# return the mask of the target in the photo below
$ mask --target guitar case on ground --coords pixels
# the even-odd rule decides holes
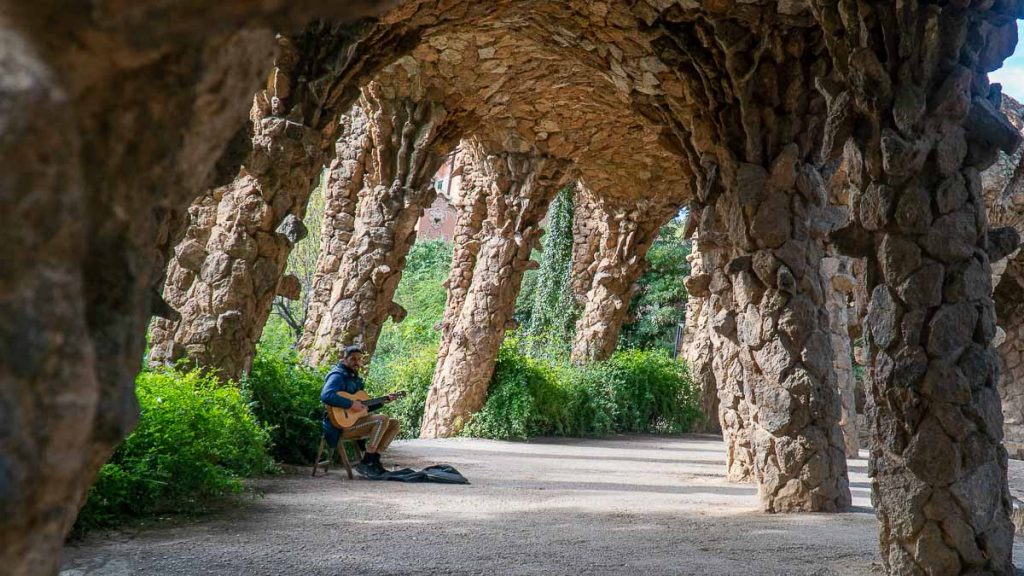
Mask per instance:
[[[455,484],[469,484],[468,480],[456,469],[449,465],[442,464],[430,466],[418,471],[408,468],[392,471],[388,471],[382,474],[374,476],[365,476],[368,480],[386,480],[404,482],[425,482]]]

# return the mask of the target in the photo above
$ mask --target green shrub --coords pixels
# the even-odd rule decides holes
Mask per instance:
[[[608,361],[596,364],[588,369],[588,378],[595,389],[599,385],[607,386],[610,391],[612,402],[615,406],[614,427],[616,432],[647,432],[680,433],[687,431],[700,416],[699,401],[699,391],[693,384],[683,363],[673,360],[662,350],[634,350],[617,351]]]
[[[287,348],[275,349],[260,343],[249,374],[242,381],[243,390],[257,418],[269,432],[271,441],[271,453],[276,461],[297,464],[312,463],[322,432],[323,409],[319,398],[328,367],[313,369],[305,365]]]
[[[371,374],[379,379],[388,377],[378,372],[394,362],[403,362],[425,348],[437,346],[441,335],[434,327],[442,319],[447,297],[447,291],[443,284],[448,277],[452,256],[452,245],[440,240],[415,243],[410,251],[405,269],[394,300],[409,312],[403,322],[396,324],[389,319],[384,325],[375,350]]]
[[[662,351],[629,350],[616,353],[611,359],[582,368],[549,358],[534,358],[520,352],[520,343],[514,338],[508,338],[502,346],[485,406],[463,428],[462,435],[500,439],[524,439],[540,435],[574,436],[602,435],[615,432],[664,433],[684,433],[699,416],[699,394],[690,380],[684,365],[671,359]]]
[[[82,530],[114,524],[128,518],[168,512],[189,512],[201,510],[211,499],[242,490],[241,478],[266,471],[272,464],[267,454],[268,434],[258,423],[236,387],[222,385],[218,380],[199,371],[181,372],[169,370],[140,373],[136,381],[136,389],[141,409],[140,423],[117,449],[108,463],[102,467],[77,520],[76,529]]]
[[[426,400],[436,363],[437,344],[419,349],[410,357],[392,361],[384,371],[372,372],[367,378],[366,385],[367,393],[373,397],[380,396],[399,391],[406,391],[409,395],[387,405],[382,411],[392,417],[401,420],[401,438],[418,438]]]

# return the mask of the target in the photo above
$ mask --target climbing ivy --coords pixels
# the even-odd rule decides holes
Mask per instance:
[[[567,187],[559,192],[549,209],[547,232],[544,238],[540,258],[540,266],[532,278],[526,279],[518,315],[523,331],[525,345],[531,352],[541,354],[567,351],[572,339],[579,311],[573,297],[571,282],[573,235],[573,188]]]

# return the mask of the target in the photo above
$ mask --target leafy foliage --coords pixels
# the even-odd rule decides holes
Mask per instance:
[[[448,276],[452,257],[452,245],[441,240],[416,242],[410,251],[403,276],[395,295],[395,301],[407,310],[408,314],[404,321],[397,324],[389,319],[383,327],[369,372],[369,379],[376,381],[390,381],[396,377],[391,372],[409,359],[423,354],[428,349],[436,350],[440,337],[440,331],[434,328],[443,316],[447,295],[444,283]]]
[[[524,306],[520,314],[520,322],[524,327],[525,343],[532,352],[558,350],[567,353],[569,344],[572,340],[579,311],[572,293],[571,275],[573,238],[573,189],[565,188],[558,193],[549,210],[547,233],[544,239],[539,268],[525,291],[523,301],[531,303],[528,307]]]
[[[186,372],[162,370],[141,373],[135,382],[142,416],[137,427],[116,450],[109,462],[102,467],[76,523],[76,529],[82,530],[115,524],[129,518],[166,512],[197,512],[214,498],[241,491],[241,478],[266,471],[272,465],[267,453],[269,438],[265,429],[259,425],[237,388],[223,385],[215,378],[197,370]]]
[[[319,398],[327,368],[319,369],[310,368],[300,361],[291,348],[281,346],[281,342],[264,339],[259,346],[250,371],[242,380],[242,387],[255,415],[270,434],[271,453],[276,461],[291,463],[311,463],[322,432],[321,423],[323,412]]]
[[[574,436],[600,435],[616,432],[685,432],[699,416],[699,391],[695,389],[683,365],[670,359],[664,352],[631,350],[616,353],[611,359],[582,368],[563,361],[528,356],[519,352],[520,346],[514,338],[508,338],[502,347],[487,402],[462,431],[464,435],[503,439],[522,439],[541,435]]]
[[[677,218],[662,228],[647,255],[649,267],[638,283],[640,287],[630,304],[630,322],[624,325],[619,347],[644,349],[657,348],[671,352],[674,348],[676,327],[684,319],[687,294],[682,281],[691,271],[687,258],[691,251],[690,243],[681,238],[685,220]]]

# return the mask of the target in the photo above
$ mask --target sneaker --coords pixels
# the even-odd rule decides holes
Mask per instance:
[[[377,475],[386,474],[388,471],[381,463],[380,459],[376,458],[370,465],[375,471]]]

